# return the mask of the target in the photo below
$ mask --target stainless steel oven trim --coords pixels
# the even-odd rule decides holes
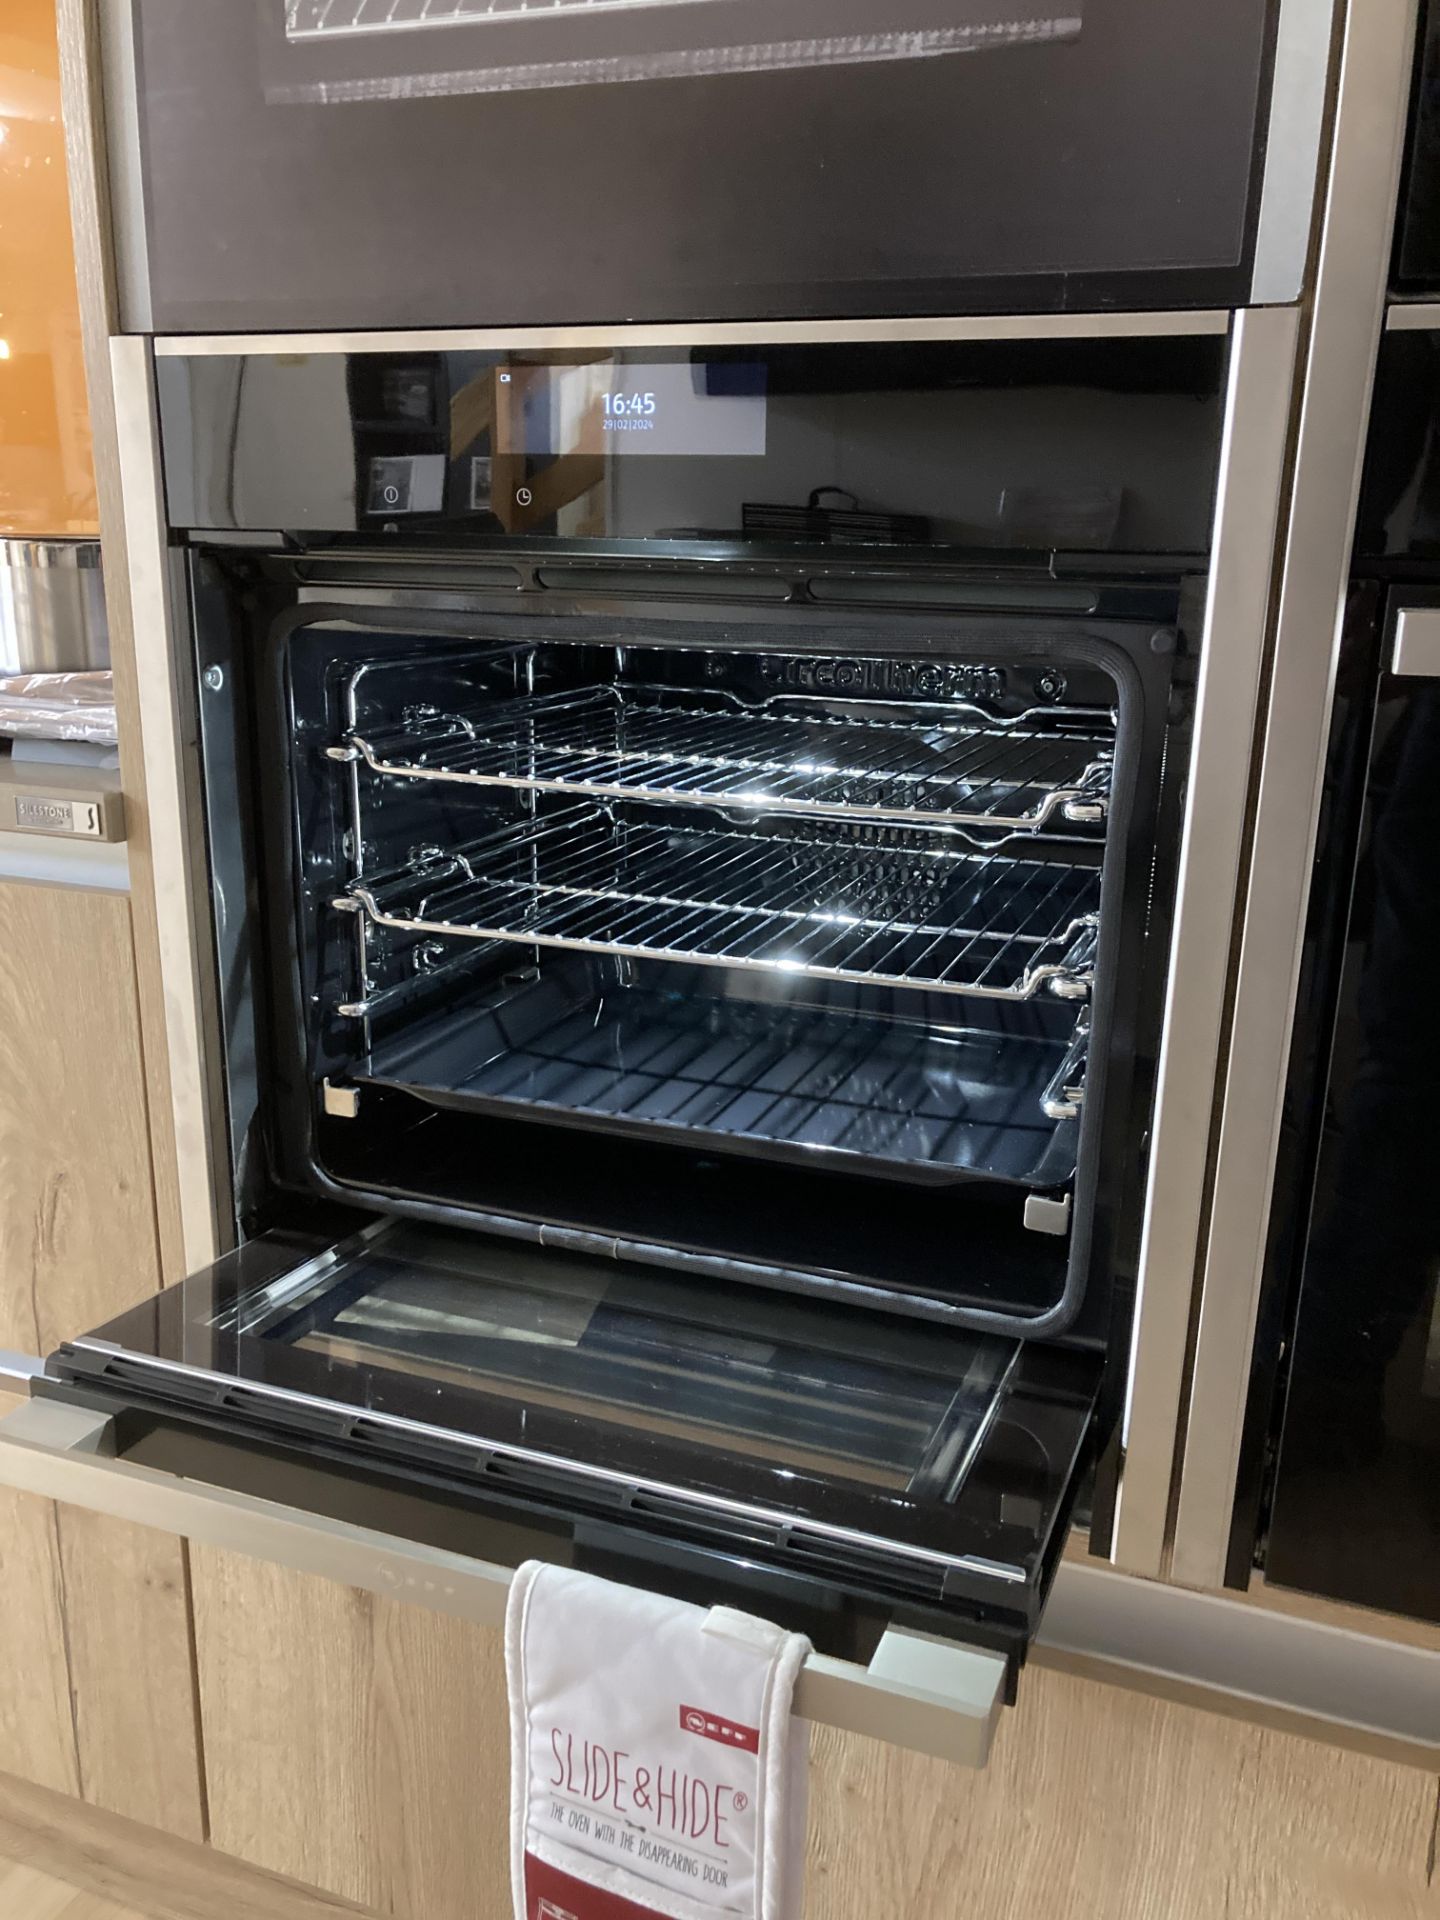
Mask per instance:
[[[0,1422],[0,1485],[155,1529],[493,1629],[503,1625],[513,1569],[116,1458],[111,1417],[51,1401],[31,1401]],[[963,1765],[985,1766],[1004,1700],[1007,1662],[1002,1654],[894,1626],[885,1631],[868,1666],[812,1652],[797,1681],[793,1711],[802,1717]]]
[[[16,1351],[0,1349],[0,1393],[8,1392],[25,1395],[29,1394],[31,1381],[44,1373],[44,1362],[38,1358]]]
[[[293,1393],[255,1380],[240,1381],[201,1366],[130,1353],[111,1342],[83,1336],[70,1344],[74,1349],[127,1360],[132,1366],[210,1382],[231,1393],[238,1387],[261,1398],[369,1422],[419,1439],[439,1437],[470,1449],[475,1454],[492,1453],[579,1478],[684,1502],[728,1517],[752,1521],[806,1537],[825,1539],[955,1572],[967,1572],[1008,1586],[1025,1585],[1024,1569],[967,1555],[952,1555],[829,1524],[800,1520],[779,1511],[685,1488],[669,1482],[619,1475],[589,1464],[440,1427],[314,1395]]]
[[[1171,1568],[1174,1579],[1193,1586],[1218,1587],[1225,1572],[1316,828],[1374,367],[1381,333],[1410,84],[1416,0],[1397,0],[1393,6],[1349,8],[1336,126],[1296,451],[1295,474],[1273,641],[1271,676],[1206,1246]]]
[[[1440,1713],[1440,1667],[1434,1652],[1217,1596],[1199,1595],[1123,1576],[1092,1562],[1061,1564],[1036,1643],[1036,1658],[1105,1663],[1094,1677],[1172,1696],[1175,1686],[1197,1690],[1192,1704],[1214,1711],[1256,1707],[1299,1717],[1292,1730],[1316,1739],[1342,1727],[1406,1745],[1393,1759],[1435,1771]],[[113,1458],[113,1429],[108,1417],[50,1401],[31,1401],[0,1422],[0,1485],[204,1543],[493,1629],[504,1619],[511,1569]],[[813,1653],[799,1677],[793,1711],[805,1718],[962,1764],[984,1765],[1001,1709],[1006,1662],[999,1654],[891,1627],[867,1667]]]
[[[154,340],[154,352],[160,358],[381,352],[551,350],[650,346],[871,344],[1134,337],[1199,337],[1225,334],[1232,316],[1224,309],[1184,311],[1037,314],[831,321],[774,321],[591,327],[525,327],[240,335],[161,335]]]
[[[153,364],[147,340],[123,335],[110,342],[139,704],[146,823],[152,853],[184,1253],[188,1271],[212,1264],[222,1249],[218,1222],[226,1210],[225,1129],[220,1119],[206,926],[208,883],[197,838],[201,818],[192,765],[198,710],[193,657],[178,600],[167,537]]]
[[[1298,299],[1303,291],[1313,220],[1337,0],[1280,0],[1261,201],[1257,225],[1251,296],[1255,304],[1279,304]]]
[[[1201,668],[1153,1124],[1124,1430],[1124,1460],[1111,1556],[1120,1567],[1155,1578],[1162,1571],[1202,1217],[1212,1095],[1219,1066],[1229,958],[1229,925],[1237,901],[1247,793],[1290,432],[1298,321],[1294,308],[1261,308],[1239,315],[1232,347]]]
[[[118,302],[122,325],[129,331],[148,332],[153,323],[148,240],[145,216],[138,80],[136,68],[134,0],[100,0],[90,34],[91,53],[100,61],[104,103],[104,150],[108,165],[109,211],[112,224]]]

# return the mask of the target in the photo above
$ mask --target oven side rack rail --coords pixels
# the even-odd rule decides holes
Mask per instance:
[[[655,686],[604,687],[497,702],[467,711],[419,711],[402,727],[353,727],[327,755],[391,778],[847,821],[860,819],[1037,834],[1055,824],[1102,825],[1108,812],[1115,740],[1102,715],[1086,713],[1079,727],[1056,726],[1053,715],[1026,714],[1005,723],[976,712],[930,709],[898,719],[892,712],[864,715],[794,700],[749,703],[719,694]]]

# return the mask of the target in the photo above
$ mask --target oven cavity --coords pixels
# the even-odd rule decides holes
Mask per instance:
[[[336,955],[319,1059],[328,1116],[357,1116],[370,1088],[408,1095],[425,1106],[937,1186],[977,1180],[1026,1190],[1011,1204],[1031,1228],[1064,1233],[1079,1151],[1118,723],[1115,685],[1083,660],[1047,659],[1043,671],[926,656],[923,672],[883,657],[633,644],[493,641],[331,662],[328,763],[342,850],[321,943]]]

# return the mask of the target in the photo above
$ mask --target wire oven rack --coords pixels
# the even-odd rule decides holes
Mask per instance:
[[[1094,867],[984,852],[811,840],[767,833],[614,821],[599,811],[581,809],[527,820],[491,840],[448,852],[432,849],[402,873],[369,883],[357,879],[333,904],[390,929],[723,967],[777,970],[818,978],[1024,1001],[1043,988],[1066,997],[1085,998],[1093,979],[1101,876]]]
[[[1087,713],[1080,728],[1062,730],[1030,714],[1008,723],[948,707],[862,718],[785,698],[757,704],[719,693],[634,685],[595,688],[492,704],[468,714],[433,713],[388,736],[355,732],[329,753],[338,760],[360,759],[377,774],[414,779],[836,819],[947,823],[991,830],[1038,832],[1056,820],[1096,823],[1106,816],[1114,743],[1107,717]]]

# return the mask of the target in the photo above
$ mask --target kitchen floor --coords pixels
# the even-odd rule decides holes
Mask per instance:
[[[103,1898],[95,1896],[29,1866],[0,1863],[0,1913],[8,1920],[149,1920],[135,1908],[119,1906]]]

